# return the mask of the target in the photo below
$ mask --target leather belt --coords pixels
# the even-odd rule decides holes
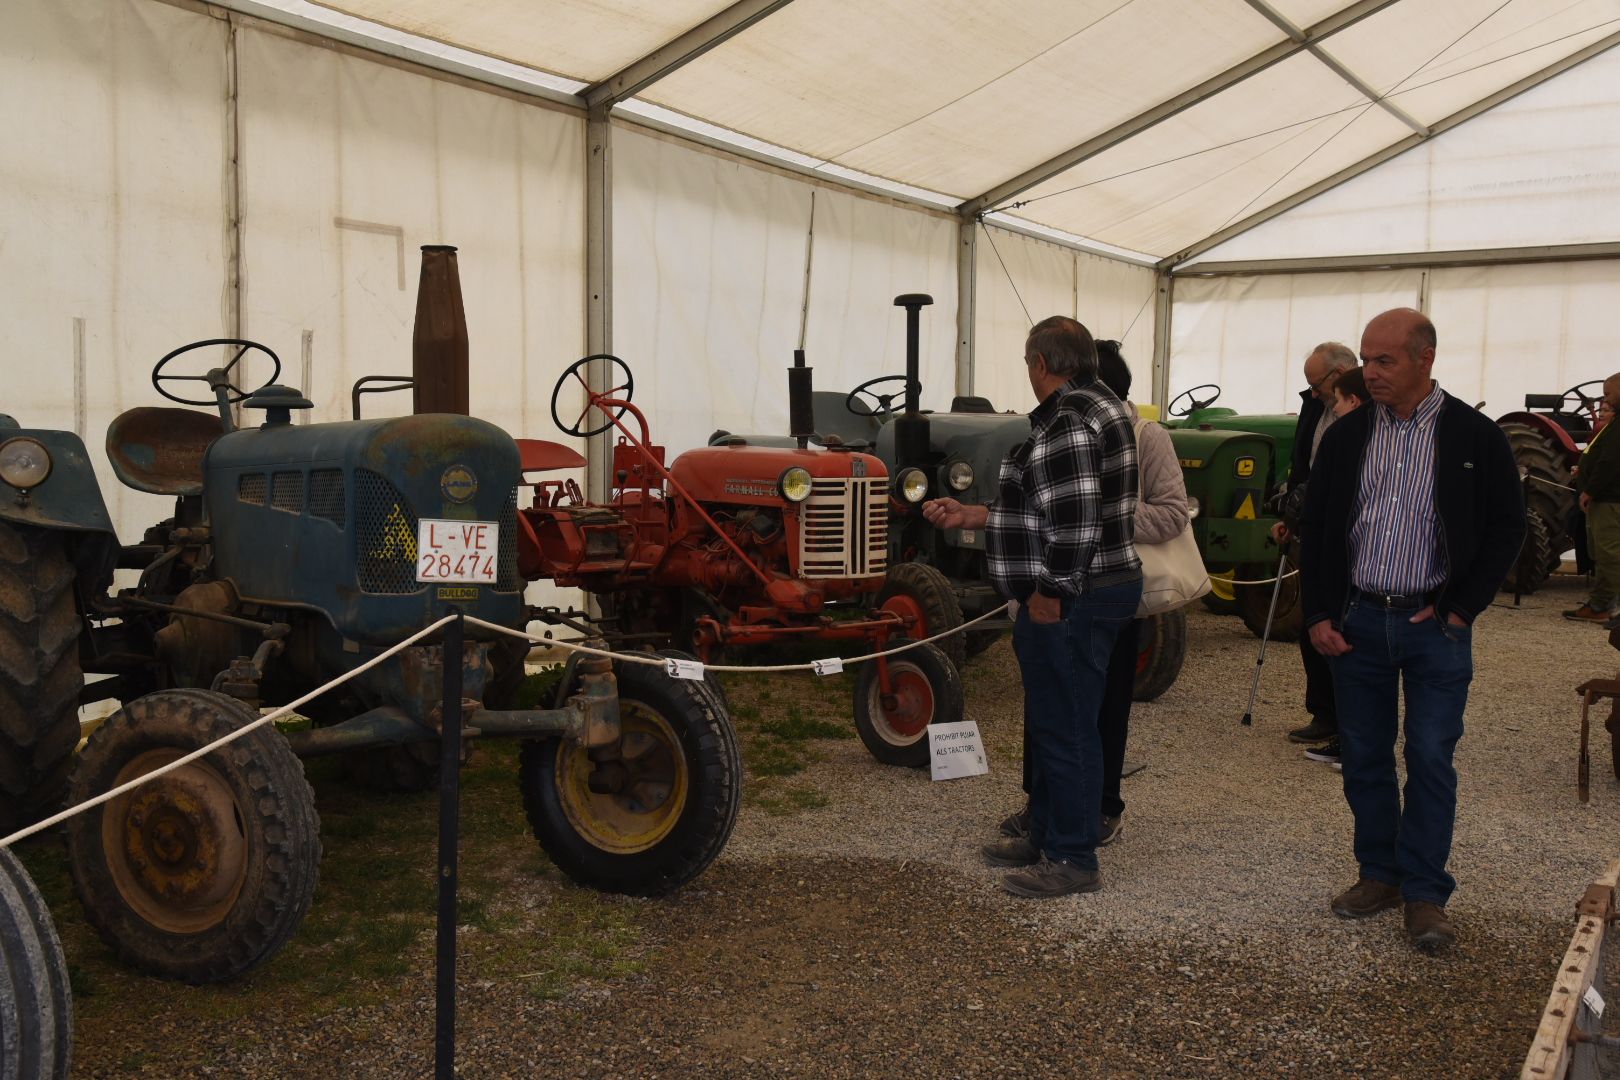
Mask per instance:
[[[1358,589],[1356,593],[1357,601],[1376,607],[1395,610],[1418,610],[1429,605],[1433,602],[1435,594],[1431,592],[1412,594],[1388,594],[1371,592]]]

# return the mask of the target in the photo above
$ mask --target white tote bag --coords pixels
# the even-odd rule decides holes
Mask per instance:
[[[1142,618],[1170,611],[1188,604],[1209,592],[1211,586],[1189,521],[1177,536],[1168,541],[1155,544],[1137,543],[1135,547],[1142,564],[1143,590],[1136,617]],[[1135,429],[1139,443],[1142,426],[1152,421],[1139,420]],[[1143,475],[1139,462],[1139,500],[1143,495],[1140,485]]]

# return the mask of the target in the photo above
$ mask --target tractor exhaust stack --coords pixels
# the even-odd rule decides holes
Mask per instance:
[[[797,441],[799,450],[807,449],[809,439],[816,435],[812,399],[812,368],[806,365],[805,349],[794,349],[794,364],[789,369],[789,383],[790,433]]]
[[[926,294],[902,294],[894,299],[894,306],[906,308],[906,368],[905,411],[894,420],[897,470],[910,466],[924,466],[929,455],[930,435],[929,420],[919,411],[920,377],[920,309],[933,304],[932,297]]]
[[[418,414],[433,413],[469,415],[469,342],[455,247],[446,245],[424,245],[412,343],[413,379],[413,411]]]

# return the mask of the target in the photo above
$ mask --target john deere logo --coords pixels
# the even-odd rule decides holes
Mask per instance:
[[[1249,478],[1254,475],[1256,464],[1256,460],[1252,457],[1245,456],[1237,459],[1235,463],[1235,473],[1238,478]]]
[[[454,503],[466,503],[476,495],[478,488],[477,479],[470,469],[460,464],[452,466],[445,471],[441,479],[441,491],[447,500]]]

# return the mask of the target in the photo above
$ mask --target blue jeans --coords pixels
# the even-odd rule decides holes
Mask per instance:
[[[1022,673],[1030,805],[1030,840],[1048,859],[1065,861],[1083,869],[1096,870],[1103,762],[1097,721],[1110,657],[1118,634],[1132,627],[1142,586],[1140,581],[1091,590],[1079,598],[1061,600],[1062,619],[1049,625],[1031,621],[1026,607],[1020,608],[1012,639]]]
[[[1450,625],[1438,617],[1412,624],[1412,610],[1388,610],[1352,600],[1341,631],[1353,650],[1330,660],[1338,712],[1344,794],[1354,816],[1354,851],[1362,877],[1400,886],[1404,899],[1445,905],[1456,884],[1446,870],[1455,819],[1457,780],[1452,754],[1464,730],[1463,717],[1472,673],[1471,628]],[[1398,789],[1394,753],[1398,723],[1397,692],[1404,689],[1406,707],[1404,756],[1408,772],[1404,792]]]

